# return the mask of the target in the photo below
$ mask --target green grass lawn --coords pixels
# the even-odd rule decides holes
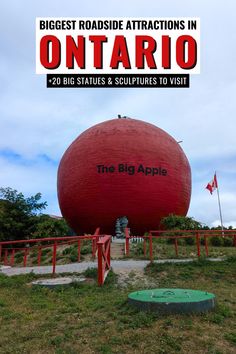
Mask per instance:
[[[53,290],[31,287],[30,282],[38,277],[32,274],[28,275],[9,277],[0,274],[0,353],[55,353],[59,354],[66,353],[120,353],[164,353],[169,354],[178,352],[182,354],[197,353],[207,354],[236,353],[236,326],[235,322],[236,308],[236,258],[232,258],[227,261],[214,263],[201,260],[190,264],[178,264],[152,265],[147,267],[144,275],[145,281],[151,287],[174,287],[204,290],[215,293],[217,298],[217,306],[215,311],[200,315],[173,315],[165,317],[157,314],[145,313],[132,308],[127,303],[127,296],[129,292],[144,288],[143,281],[119,286],[118,277],[111,271],[103,288],[98,288],[96,281],[80,284],[76,284],[60,290]],[[86,276],[94,277],[94,271],[89,271]]]

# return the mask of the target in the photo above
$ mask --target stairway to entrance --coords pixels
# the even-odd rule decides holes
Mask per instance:
[[[111,259],[116,259],[123,258],[124,256],[124,251],[125,243],[123,242],[119,242],[113,241],[111,244]]]

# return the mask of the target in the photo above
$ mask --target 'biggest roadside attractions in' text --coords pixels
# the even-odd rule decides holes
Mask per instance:
[[[41,74],[47,74],[47,81],[48,87],[152,87],[189,87],[189,74],[198,74],[200,70],[200,20],[196,18],[143,18],[139,19],[117,18],[110,19],[104,18],[36,18],[36,73]]]

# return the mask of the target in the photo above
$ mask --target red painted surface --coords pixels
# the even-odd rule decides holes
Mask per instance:
[[[98,253],[98,285],[103,285],[110,269],[111,268],[110,263],[110,250],[111,240],[111,236],[102,236],[98,242],[97,241]]]
[[[149,229],[158,229],[161,218],[171,213],[186,215],[189,206],[191,193],[191,173],[188,161],[180,145],[168,134],[154,125],[136,119],[114,119],[96,125],[87,130],[78,137],[66,151],[60,163],[58,174],[58,198],[62,214],[76,232],[92,232],[97,225],[101,225],[103,233],[114,233],[115,221],[119,216],[128,216],[129,226],[132,232],[141,234]],[[118,164],[126,164],[135,168],[135,173],[118,172]],[[156,168],[155,175],[136,172],[141,165],[145,168]],[[103,165],[107,167],[114,166],[115,172],[99,173],[97,165]]]

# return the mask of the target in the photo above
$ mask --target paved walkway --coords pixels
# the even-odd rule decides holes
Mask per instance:
[[[36,274],[48,274],[52,273],[52,266],[47,266],[25,267],[20,267],[0,266],[0,273],[10,276],[22,274],[26,274],[32,272]],[[112,260],[111,265],[115,273],[124,270],[128,271],[137,270],[143,270],[149,263],[149,261],[139,260],[129,260]],[[74,273],[72,272],[80,273],[84,271],[88,268],[93,268],[97,267],[97,261],[92,262],[88,262],[74,263],[63,265],[56,265],[56,273]],[[159,264],[168,263],[186,263],[191,262],[197,259],[174,259],[156,260],[153,262]],[[210,258],[207,260],[214,261],[221,261],[225,258]]]

